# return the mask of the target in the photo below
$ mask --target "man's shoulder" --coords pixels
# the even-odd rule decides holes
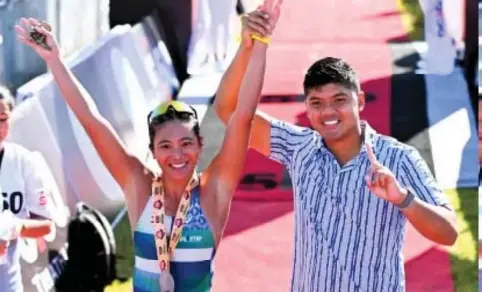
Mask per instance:
[[[289,122],[276,119],[272,118],[274,119],[270,119],[270,122],[272,133],[276,135],[277,133],[282,132],[286,133],[296,139],[306,139],[306,138],[310,139],[316,136],[317,132],[312,129],[308,127],[303,126],[294,124]]]
[[[398,140],[394,137],[380,134],[376,134],[376,140],[377,138],[376,147],[377,147],[383,148],[378,150],[388,150],[392,152],[407,154],[413,151],[416,151],[416,148],[412,146],[402,142]]]

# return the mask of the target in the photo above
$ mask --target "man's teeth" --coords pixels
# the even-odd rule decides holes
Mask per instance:
[[[326,121],[322,124],[329,125],[334,125],[338,123],[340,121],[336,120],[332,120],[330,121]]]
[[[180,164],[172,164],[170,165],[174,168],[181,168],[185,166],[186,166],[187,163],[184,163]]]

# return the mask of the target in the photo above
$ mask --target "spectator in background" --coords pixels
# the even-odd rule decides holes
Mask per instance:
[[[189,41],[192,31],[192,0],[178,0],[174,1],[164,0],[109,0],[109,22],[112,29],[115,25],[129,24],[134,25],[142,21],[142,19],[152,14],[162,39],[165,43],[173,62],[173,66],[180,84],[188,78],[187,67],[187,53]]]
[[[50,219],[53,215],[49,196],[37,163],[33,153],[18,144],[5,142],[9,131],[9,123],[14,105],[13,97],[5,87],[0,87],[0,210],[0,217],[4,218],[0,223],[0,230],[3,230],[0,240],[0,255],[3,259],[0,265],[0,292],[23,292],[23,287],[20,266],[20,252],[18,239],[22,237],[29,238],[38,238],[49,234],[55,226]],[[7,212],[13,214],[13,220],[5,220]]]
[[[423,59],[419,64],[420,69],[419,72],[428,74],[443,75],[451,74],[455,66],[457,55],[457,51],[463,49],[461,30],[462,20],[461,22],[462,10],[458,11],[455,7],[460,8],[460,1],[434,0],[419,0],[424,16],[424,33],[427,46],[427,50],[424,55]]]
[[[242,4],[236,0],[199,0],[197,5],[192,35],[188,53],[188,73],[194,75],[218,72],[223,72],[228,66],[233,52],[236,48],[234,30],[234,23],[237,12]]]

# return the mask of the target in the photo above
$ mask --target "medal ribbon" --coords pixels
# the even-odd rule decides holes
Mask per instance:
[[[152,221],[155,233],[154,234],[157,250],[158,261],[161,272],[169,271],[169,261],[181,237],[182,230],[184,226],[185,220],[190,203],[192,189],[197,186],[198,182],[197,175],[194,174],[189,184],[180,201],[176,215],[174,219],[170,239],[168,244],[166,229],[164,222],[165,222],[164,191],[161,177],[154,178],[152,185],[153,202]]]

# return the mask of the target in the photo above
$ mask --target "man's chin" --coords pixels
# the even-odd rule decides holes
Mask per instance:
[[[325,132],[321,134],[321,135],[326,143],[330,143],[337,142],[343,138],[343,133],[338,131],[336,132]]]

